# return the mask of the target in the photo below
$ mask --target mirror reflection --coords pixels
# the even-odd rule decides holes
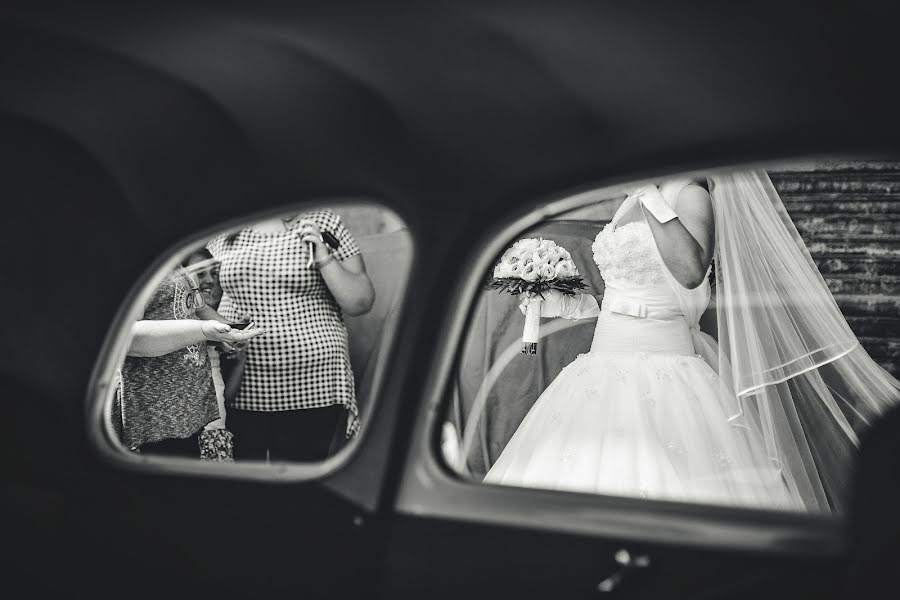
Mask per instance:
[[[140,455],[174,456],[219,461],[318,462],[335,453],[357,436],[371,406],[371,382],[380,357],[380,341],[390,325],[411,258],[410,237],[402,222],[391,212],[371,204],[299,211],[253,222],[238,230],[227,231],[187,250],[177,265],[152,292],[131,330],[130,346],[117,374],[116,394],[111,404],[111,421],[123,446]]]
[[[849,325],[845,310],[857,314],[868,303],[897,303],[898,297],[859,298],[869,273],[854,273],[852,269],[880,269],[878,262],[849,262],[848,257],[883,256],[894,247],[858,231],[887,226],[865,198],[853,197],[854,166],[827,167],[812,162],[812,167],[719,172],[645,181],[587,196],[584,207],[541,224],[510,241],[496,261],[469,326],[442,435],[445,459],[462,474],[485,483],[699,503],[830,514],[844,511],[854,454],[860,437],[881,414],[900,400],[900,383],[869,354]],[[784,193],[807,234],[817,236],[825,225],[832,229],[811,255],[781,197]],[[841,221],[827,211],[840,206],[857,213],[841,239]],[[863,331],[874,332],[887,320],[875,310]],[[868,347],[877,352],[885,341],[868,339]],[[881,248],[854,247],[875,242]]]

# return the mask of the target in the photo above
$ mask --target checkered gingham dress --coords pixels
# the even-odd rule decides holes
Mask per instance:
[[[340,309],[315,266],[307,268],[309,253],[307,244],[301,241],[297,231],[301,218],[312,219],[321,230],[331,232],[340,242],[339,248],[332,251],[339,262],[360,253],[357,244],[336,214],[326,209],[305,214],[291,221],[291,230],[277,233],[263,233],[250,229],[241,230],[231,241],[225,235],[215,239],[207,247],[221,263],[219,274],[223,297],[218,310],[225,319],[236,321],[246,315],[266,332],[250,342],[243,379],[237,396],[230,406],[237,409],[252,411],[284,411],[343,405],[350,413],[347,420],[347,437],[355,435],[359,426],[353,375],[349,358],[347,332]]]

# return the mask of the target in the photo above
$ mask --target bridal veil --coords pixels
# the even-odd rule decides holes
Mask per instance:
[[[900,400],[900,383],[873,361],[859,343],[825,283],[765,171],[759,170],[712,175],[708,180],[715,219],[716,248],[714,263],[718,348],[708,340],[695,339],[696,348],[717,371],[728,392],[723,396],[732,402],[732,424],[756,429],[765,439],[768,455],[811,512],[843,512],[855,451],[861,432],[889,407]],[[687,301],[691,291],[682,289]]]

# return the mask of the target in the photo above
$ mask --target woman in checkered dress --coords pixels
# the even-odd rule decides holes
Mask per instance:
[[[259,222],[237,233],[212,240],[208,248],[221,263],[220,280],[224,295],[218,311],[228,320],[252,320],[265,332],[248,348],[243,381],[235,399],[228,407],[228,426],[235,436],[235,459],[314,461],[326,458],[337,427],[346,418],[345,434],[348,438],[356,434],[359,424],[353,377],[349,358],[348,338],[342,314],[359,315],[371,309],[375,293],[356,242],[334,211],[318,210],[286,219],[275,219]],[[330,233],[338,242],[336,249],[328,246],[322,232]]]

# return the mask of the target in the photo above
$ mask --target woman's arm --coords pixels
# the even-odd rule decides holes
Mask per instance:
[[[162,356],[193,344],[209,341],[224,342],[232,344],[246,341],[263,332],[255,328],[249,331],[235,330],[226,324],[213,320],[182,319],[184,320],[142,320],[135,322],[132,328],[132,339],[127,355],[138,357],[149,357]]]
[[[374,303],[375,295],[374,288],[366,272],[364,263],[361,255],[356,255],[348,258],[343,261],[331,260],[321,266],[320,272],[327,286],[344,313],[353,316],[361,315],[369,311]]]
[[[585,293],[577,293],[571,296],[556,290],[550,290],[538,295],[523,294],[519,296],[520,300],[519,310],[524,314],[529,303],[534,302],[540,302],[540,317],[551,318],[559,317],[572,320],[597,318],[600,313],[600,306],[595,296]]]
[[[220,315],[216,310],[209,306],[204,306],[196,309],[196,314],[199,319],[208,320],[214,320],[218,321],[222,323],[229,323],[229,321]]]
[[[226,354],[221,356],[220,363],[220,369],[222,373],[224,382],[224,391],[223,395],[226,402],[230,404],[237,396],[242,381],[246,363],[246,354],[243,350],[230,355]]]
[[[712,205],[708,192],[700,186],[691,184],[683,188],[679,194],[676,205],[677,217],[664,223],[660,222],[651,211],[641,206],[665,265],[680,284],[692,290],[702,284],[713,257],[715,232]]]
[[[367,274],[362,256],[358,255],[351,256],[341,261],[337,260],[324,242],[318,225],[310,219],[302,219],[298,233],[303,241],[313,244],[313,258],[329,290],[344,313],[353,316],[364,314],[371,309],[375,298],[375,290]]]

